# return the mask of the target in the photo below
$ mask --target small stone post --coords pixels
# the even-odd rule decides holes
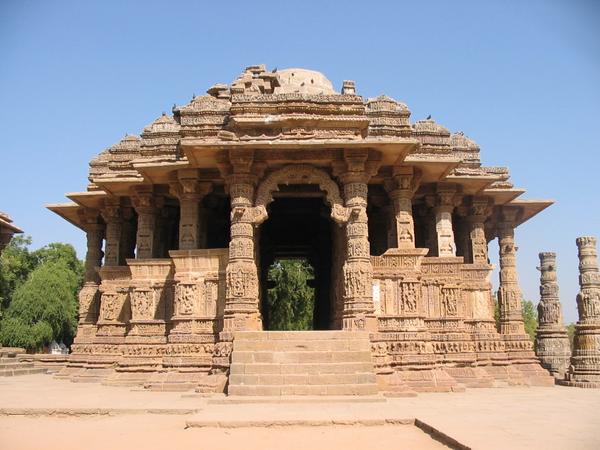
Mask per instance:
[[[559,290],[556,272],[556,254],[549,252],[539,253],[540,263],[540,301],[538,305],[538,327],[536,335],[536,355],[540,358],[541,364],[555,376],[563,378],[569,364],[570,354],[570,346],[567,331],[563,324],[562,310],[559,298]]]

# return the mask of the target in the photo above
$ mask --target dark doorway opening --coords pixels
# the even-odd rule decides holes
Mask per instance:
[[[305,297],[312,289],[313,294],[312,307],[312,320],[303,323],[307,326],[303,329],[326,330],[330,328],[331,305],[332,237],[332,223],[330,219],[330,208],[323,203],[322,193],[316,191],[310,196],[292,196],[283,189],[280,197],[276,197],[269,207],[269,218],[261,227],[259,235],[261,291],[261,309],[264,330],[279,330],[282,324],[296,323],[297,316],[283,317],[280,315],[286,311],[299,311],[310,301],[305,299],[303,304],[275,305],[275,294],[279,301],[293,302],[299,298],[306,298],[290,291],[301,286]],[[282,268],[291,273],[284,274],[288,277],[292,275],[297,278],[294,282],[282,276]],[[301,274],[293,271],[305,272]]]

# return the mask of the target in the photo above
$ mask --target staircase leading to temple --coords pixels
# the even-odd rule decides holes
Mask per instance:
[[[234,336],[228,390],[229,395],[249,396],[312,395],[374,395],[378,393],[378,388],[371,358],[371,347],[368,333],[362,332],[330,331],[301,331],[295,332],[275,331],[263,332],[237,332]]]

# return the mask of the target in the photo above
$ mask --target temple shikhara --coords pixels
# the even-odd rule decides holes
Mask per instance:
[[[478,145],[461,132],[453,133],[430,118],[411,122],[408,106],[387,96],[363,99],[353,81],[343,81],[339,92],[322,73],[303,69],[270,71],[261,65],[248,67],[231,85],[219,84],[145,127],[139,136],[129,135],[91,160],[87,190],[66,194],[71,203],[49,204],[49,208],[87,233],[86,279],[79,297],[79,327],[68,365],[59,375],[78,381],[98,380],[108,384],[141,385],[157,389],[193,389],[241,395],[372,394],[377,392],[438,391],[504,384],[553,385],[554,379],[538,360],[524,328],[516,260],[515,229],[553,202],[521,199],[524,190],[512,185],[507,168],[483,166]],[[284,332],[268,331],[267,273],[274,261],[293,258],[307,260],[314,269],[315,302],[312,331]],[[488,242],[498,239],[500,270],[499,294],[500,330],[496,331]],[[563,347],[552,360],[552,370],[562,375],[568,368],[568,351]],[[566,333],[549,319],[547,335],[564,346]],[[553,283],[551,254],[542,261],[544,283]],[[552,285],[546,293],[544,305],[554,305]]]

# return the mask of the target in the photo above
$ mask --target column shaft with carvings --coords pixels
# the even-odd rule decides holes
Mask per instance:
[[[489,212],[489,200],[486,198],[473,198],[471,202],[469,213],[466,219],[469,226],[469,252],[470,260],[465,262],[476,264],[488,264],[488,247],[485,232],[485,222]]]
[[[515,244],[514,231],[518,210],[513,208],[505,207],[502,210],[502,216],[498,226],[499,259],[500,267],[500,283],[498,295],[499,299],[500,319],[500,333],[506,335],[524,335],[525,333],[522,309],[522,295],[518,280],[518,275],[516,265],[516,256],[517,248]]]
[[[89,328],[95,324],[98,318],[100,295],[99,291],[100,277],[98,273],[98,269],[102,264],[102,256],[103,258],[102,246],[105,230],[105,225],[101,223],[98,211],[88,210],[82,212],[86,232],[87,248],[85,262],[85,266],[84,284],[78,295],[79,305],[79,325],[83,328]],[[92,334],[93,330],[89,330],[78,329],[78,336],[85,334]]]
[[[177,181],[170,184],[171,192],[179,199],[180,205],[179,238],[179,250],[191,250],[201,248],[202,244],[201,220],[200,216],[201,204],[202,199],[212,190],[212,183],[200,180],[198,170],[194,169],[186,169],[178,171],[177,176]]]
[[[393,174],[394,184],[393,189],[390,193],[393,205],[395,220],[394,222],[395,230],[392,235],[396,238],[395,247],[399,248],[408,249],[415,248],[415,229],[413,216],[412,199],[414,193],[418,186],[419,180],[419,176],[411,166],[399,166],[394,168]]]
[[[347,247],[346,260],[343,265],[344,287],[344,305],[342,317],[342,325],[344,329],[365,329],[375,331],[377,326],[372,295],[373,283],[373,270],[371,262],[368,229],[367,204],[368,186],[367,182],[371,175],[372,168],[367,161],[368,153],[361,151],[344,151],[345,167],[339,178],[342,183],[346,207],[349,211],[349,216],[346,226]]]
[[[126,332],[126,326],[131,314],[129,306],[130,284],[130,270],[125,264],[125,256],[129,251],[128,247],[130,243],[124,241],[130,240],[126,235],[129,231],[124,231],[124,221],[131,221],[131,208],[122,207],[118,198],[110,198],[101,212],[106,224],[105,263],[100,271],[101,281],[100,290],[101,294],[98,324],[98,335],[111,336],[124,336]]]
[[[231,208],[231,237],[229,247],[229,259],[226,271],[226,302],[224,314],[224,332],[230,332],[240,330],[262,330],[262,322],[259,305],[259,289],[258,274],[255,256],[255,221],[253,205],[255,187],[257,182],[257,177],[253,168],[253,154],[246,152],[231,152],[229,156],[232,172],[227,178],[227,186],[230,194]]]
[[[451,257],[456,256],[456,248],[452,220],[452,213],[455,206],[456,190],[454,186],[450,185],[438,185],[437,192],[436,205],[434,208],[437,239],[437,248],[439,257]]]
[[[578,247],[579,265],[579,274],[580,291],[577,296],[577,303],[579,319],[575,327],[574,345],[570,368],[565,383],[572,386],[600,388],[600,272],[598,266],[596,243],[596,238],[587,236],[577,238],[576,243]]]
[[[138,216],[136,242],[136,258],[141,259],[157,258],[159,251],[159,227],[160,199],[153,195],[151,187],[145,187],[138,190],[133,198],[134,205]]]
[[[118,204],[107,204],[102,211],[102,216],[106,223],[106,236],[105,255],[104,266],[118,266],[121,264],[122,228],[122,222],[121,209]]]
[[[536,355],[540,358],[541,364],[554,375],[562,378],[569,366],[570,354],[570,346],[567,331],[563,323],[562,310],[559,298],[559,290],[556,272],[556,254],[549,252],[539,253],[540,263],[540,301],[538,305],[538,319],[539,323],[536,334]]]

